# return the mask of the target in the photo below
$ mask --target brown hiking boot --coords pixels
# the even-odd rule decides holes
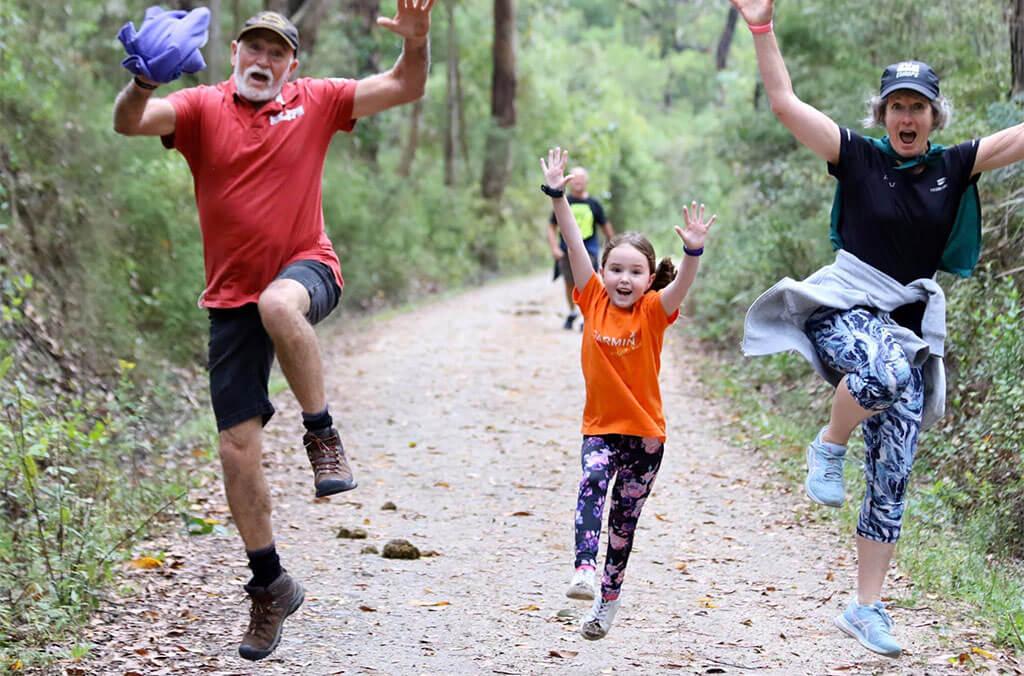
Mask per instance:
[[[242,658],[254,661],[265,658],[275,650],[281,638],[284,620],[301,606],[305,597],[302,585],[291,577],[285,570],[281,575],[267,587],[245,585],[245,589],[251,599],[250,622],[239,648],[239,653]]]
[[[336,430],[331,429],[329,436],[323,438],[311,432],[307,432],[303,438],[303,443],[314,472],[314,482],[316,490],[316,497],[323,497],[350,490],[357,486],[345,455],[343,446]]]

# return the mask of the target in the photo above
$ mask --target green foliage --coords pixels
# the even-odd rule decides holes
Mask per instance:
[[[151,455],[150,440],[139,437],[140,422],[149,412],[147,403],[126,376],[133,365],[124,362],[124,376],[116,390],[45,403],[32,393],[33,380],[16,366],[10,353],[0,358],[0,446],[6,450],[0,459],[0,606],[0,662],[10,657],[31,658],[31,650],[42,642],[57,642],[94,608],[114,563],[124,558],[124,547],[144,519],[139,516],[159,512],[184,495],[180,474]]]
[[[1024,452],[1020,443],[1024,436],[1024,388],[1019,377],[1024,371],[1024,317],[1019,289],[1012,279],[993,275],[990,266],[970,280],[955,285],[950,296],[950,305],[947,361],[950,365],[949,405],[954,414],[936,434],[929,436],[930,447],[927,462],[960,497],[950,503],[963,511],[976,513],[979,507],[985,514],[980,523],[987,524],[984,536],[985,551],[1024,555],[1024,526],[1019,517],[1024,511]]]

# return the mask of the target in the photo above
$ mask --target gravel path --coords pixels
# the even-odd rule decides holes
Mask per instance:
[[[780,483],[768,460],[724,442],[727,419],[719,403],[707,400],[684,362],[686,330],[669,330],[661,381],[669,429],[664,465],[641,520],[616,624],[606,640],[588,643],[575,630],[585,604],[564,597],[572,566],[572,517],[578,473],[583,386],[578,357],[580,334],[561,329],[561,289],[537,277],[501,282],[404,312],[349,325],[337,320],[322,329],[330,398],[360,484],[353,493],[313,500],[310,472],[299,445],[298,411],[287,391],[276,396],[279,412],[268,428],[267,467],[274,496],[276,533],[284,564],[307,586],[306,604],[287,622],[284,639],[274,656],[254,665],[237,658],[236,649],[248,615],[241,585],[247,577],[236,532],[191,538],[175,532],[138,549],[169,552],[162,570],[124,572],[127,594],[105,604],[84,638],[96,644],[86,661],[60,665],[67,674],[591,674],[738,673],[783,674],[934,673],[951,669],[947,658],[978,642],[926,608],[893,612],[907,654],[897,662],[869,654],[831,625],[853,584],[853,539],[827,523],[789,482]],[[362,550],[400,537],[435,555],[408,561],[387,559]],[[226,520],[226,507],[217,481],[192,495],[193,509]],[[367,539],[336,539],[339,527],[366,529]],[[907,580],[900,579],[890,594],[905,596]]]

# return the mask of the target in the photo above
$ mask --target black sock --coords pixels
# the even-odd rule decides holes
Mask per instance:
[[[267,547],[259,550],[246,552],[253,575],[248,584],[261,587],[269,586],[282,573],[282,569],[275,545],[271,544]]]
[[[333,424],[333,420],[327,406],[320,412],[311,414],[304,412],[302,414],[303,423],[308,431],[317,434],[321,436],[332,428]]]

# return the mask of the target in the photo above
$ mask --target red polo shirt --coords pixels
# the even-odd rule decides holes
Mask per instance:
[[[258,107],[238,97],[233,78],[214,86],[200,86],[173,92],[168,98],[176,112],[175,133],[163,138],[165,146],[180,151],[191,167],[203,241],[207,286],[198,303],[205,308],[231,308],[258,301],[259,295],[288,264],[302,259],[319,261],[332,268],[339,286],[343,284],[339,261],[325,232],[322,205],[322,171],[328,147],[335,131],[351,131],[356,123],[352,116],[356,84],[354,80],[305,78],[286,84],[277,98]]]

